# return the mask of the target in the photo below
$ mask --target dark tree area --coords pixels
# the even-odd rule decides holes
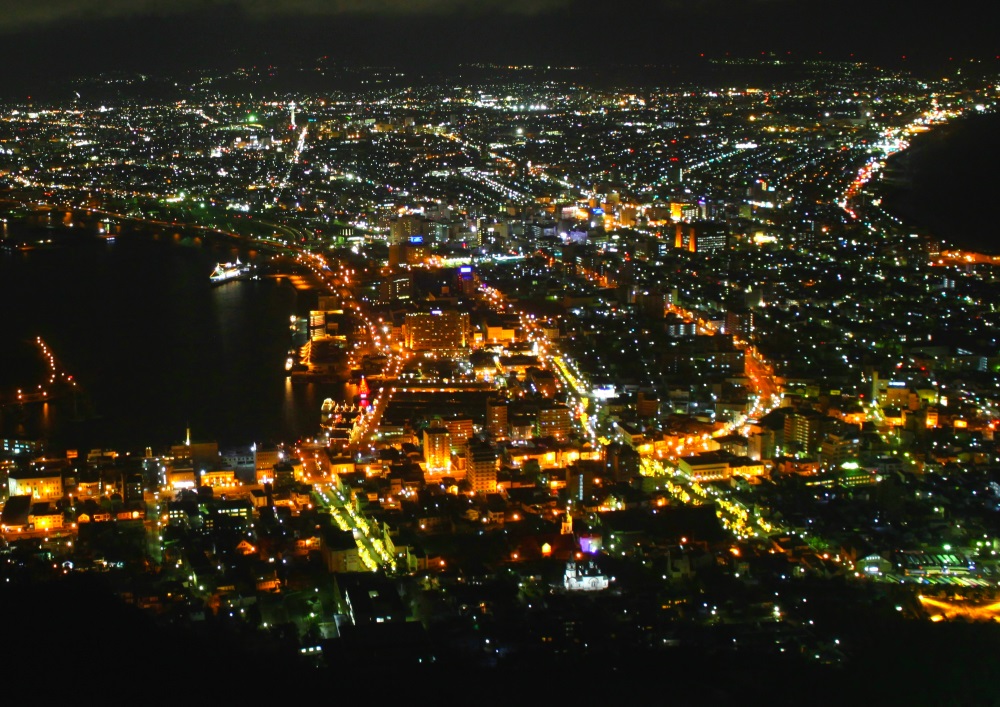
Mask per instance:
[[[417,689],[382,692],[380,701],[407,700],[418,694],[448,704],[473,697],[477,703],[495,704],[517,700],[535,703],[557,698],[611,700],[647,698],[675,705],[717,704],[731,700],[773,705],[824,704],[855,698],[861,685],[868,701],[882,698],[893,704],[1000,704],[1000,693],[989,669],[1000,644],[994,625],[962,623],[940,624],[892,618],[861,603],[848,606],[839,600],[824,605],[817,617],[840,622],[850,652],[849,661],[839,669],[805,662],[798,655],[778,655],[707,648],[694,641],[668,651],[617,650],[612,635],[598,655],[576,656],[538,653],[512,657],[491,668],[477,667],[473,656],[448,658],[445,653],[431,665],[404,667],[392,660],[392,650],[348,659],[331,650],[329,664],[318,667],[301,662],[296,649],[241,639],[222,622],[209,617],[201,628],[163,628],[146,613],[125,604],[104,587],[100,577],[74,576],[34,586],[2,587],[0,600],[7,609],[5,669],[9,675],[43,675],[56,661],[56,673],[71,676],[73,684],[114,692],[140,691],[146,704],[174,704],[185,696],[195,702],[276,696],[321,697],[337,684],[350,695],[384,689],[386,672],[392,672],[394,684]]]

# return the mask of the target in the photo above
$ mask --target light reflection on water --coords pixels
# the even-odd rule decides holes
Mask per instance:
[[[180,442],[189,423],[195,440],[217,439],[222,447],[269,441],[288,441],[316,435],[323,398],[352,402],[358,387],[342,383],[294,383],[285,375],[284,362],[291,342],[288,325],[290,315],[306,316],[315,305],[315,293],[292,288],[289,278],[234,282],[212,289],[207,278],[216,262],[264,256],[206,239],[199,245],[189,238],[180,245],[174,242],[174,231],[146,228],[136,237],[136,228],[76,217],[73,229],[46,230],[43,225],[3,224],[3,234],[20,229],[43,238],[56,233],[72,242],[25,252],[0,253],[0,301],[19,303],[7,316],[5,335],[12,341],[42,336],[81,385],[79,400],[66,396],[44,404],[0,408],[0,435],[50,439],[50,448],[115,448],[137,450]],[[94,237],[102,227],[119,235],[114,242]],[[24,377],[34,377],[35,362],[24,364]],[[81,237],[90,232],[92,243]]]

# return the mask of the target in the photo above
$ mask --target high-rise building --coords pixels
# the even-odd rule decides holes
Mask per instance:
[[[434,310],[426,313],[408,313],[405,318],[404,329],[404,345],[413,351],[426,350],[458,349],[468,347],[470,339],[470,324],[468,312]]]
[[[499,461],[498,453],[491,445],[480,442],[471,438],[466,446],[466,479],[475,493],[495,493],[497,489],[497,473]]]
[[[427,470],[432,472],[449,471],[451,466],[451,437],[447,429],[439,418],[431,422],[431,426],[424,431],[423,440],[423,451]]]
[[[669,336],[678,338],[687,337],[695,337],[698,333],[697,322],[693,321],[687,321],[675,314],[671,313],[665,319],[664,326],[664,330]]]
[[[661,319],[665,316],[666,306],[666,295],[657,289],[636,291],[634,295],[635,309],[643,314],[654,318]]]
[[[487,400],[486,423],[487,431],[494,440],[503,441],[509,438],[508,409],[508,402],[503,399],[491,399]]]
[[[456,447],[464,446],[474,433],[473,420],[468,418],[445,419],[444,426],[448,431],[451,438],[450,443]]]
[[[636,406],[636,414],[641,418],[654,418],[659,415],[660,407],[660,399],[653,394],[640,391],[637,393]]]
[[[390,224],[390,244],[405,244],[411,241],[409,238],[424,234],[424,219],[418,215],[410,214],[405,214],[400,216]]]
[[[605,448],[606,460],[605,458],[606,476],[614,483],[627,482],[640,474],[640,454],[630,446],[618,442],[614,442]]]
[[[728,309],[725,315],[725,333],[747,339],[754,333],[754,314],[753,310],[740,308]]]
[[[605,468],[602,462],[595,460],[578,460],[571,465],[567,472],[567,488],[570,497],[576,501],[582,502],[590,498],[594,492],[595,485],[599,483]]]
[[[860,440],[856,427],[853,431],[844,429],[826,434],[820,446],[820,462],[827,469],[839,468],[844,462],[856,460],[860,449]]]
[[[785,453],[792,453],[799,452],[811,455],[818,452],[824,429],[824,425],[827,419],[822,413],[809,409],[802,409],[787,415],[784,421],[784,433]]]
[[[141,502],[143,499],[143,478],[141,474],[123,472],[122,477],[122,494],[124,503]]]
[[[725,224],[708,221],[700,221],[692,226],[694,242],[694,249],[698,252],[703,252],[719,250],[724,250],[728,244],[728,235]]]
[[[554,374],[549,370],[536,367],[528,367],[526,371],[526,381],[537,394],[547,398],[554,398],[557,392],[557,386]]]
[[[274,479],[273,470],[274,466],[284,460],[284,455],[283,451],[275,447],[263,448],[255,445],[251,448],[254,455],[254,466],[258,483],[263,479],[270,481]]]
[[[748,456],[755,461],[773,459],[775,455],[775,431],[765,428],[761,432],[750,435],[748,439]]]
[[[572,420],[571,411],[565,403],[549,403],[541,407],[538,412],[538,421],[539,437],[545,437],[550,436],[560,440],[568,439],[572,426]]]
[[[380,282],[379,287],[379,301],[383,304],[391,304],[401,300],[409,300],[412,293],[412,275],[407,273],[390,275]]]
[[[473,270],[472,266],[461,266],[458,270],[455,279],[455,290],[465,296],[470,297],[474,296],[479,286],[479,278]]]

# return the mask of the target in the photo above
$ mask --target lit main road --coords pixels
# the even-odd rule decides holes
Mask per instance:
[[[350,287],[353,272],[341,264],[334,270],[323,255],[301,248],[296,257],[307,266],[330,292],[341,297],[344,310],[349,311],[364,323],[363,341],[355,341],[356,348],[365,349],[386,357],[387,361],[383,369],[381,383],[370,403],[371,407],[353,428],[348,445],[351,450],[358,450],[368,447],[395,388],[391,383],[396,379],[407,356],[399,353],[393,348],[388,327],[372,320],[353,296]]]
[[[575,414],[574,418],[585,436],[593,443],[597,443],[597,436],[586,411],[588,407],[591,389],[586,379],[578,370],[572,360],[559,351],[558,347],[547,335],[540,322],[532,315],[525,312],[518,312],[522,329],[528,333],[528,339],[536,344],[541,362],[555,371],[567,395],[567,401]],[[512,305],[506,301],[505,295],[494,287],[482,286],[480,293],[485,302],[499,313],[512,314]]]
[[[536,344],[541,361],[555,370],[567,394],[568,402],[575,414],[574,418],[579,425],[584,435],[593,443],[597,443],[597,436],[587,412],[590,399],[591,387],[589,383],[576,367],[572,360],[561,353],[555,343],[548,338],[544,329],[534,316],[522,312],[520,316],[522,328],[529,333],[529,339]]]
[[[750,382],[753,393],[753,402],[748,413],[748,419],[758,419],[781,404],[781,394],[773,375],[773,366],[762,358],[754,347],[745,346],[745,372]]]
[[[781,405],[782,394],[774,378],[773,365],[762,357],[756,347],[733,335],[733,344],[744,351],[744,372],[750,383],[750,404],[746,413],[735,420],[727,423],[713,433],[713,436],[725,436],[743,428],[748,421],[758,419]],[[694,313],[672,305],[667,310],[689,321],[697,321],[698,333],[708,335],[714,335],[718,333],[713,324],[699,317]]]
[[[641,459],[641,470],[644,475],[662,479],[662,487],[678,500],[689,505],[715,504],[717,514],[724,527],[740,539],[765,538],[772,534],[793,532],[776,525],[762,516],[759,509],[748,506],[731,495],[727,490],[697,482],[676,468],[664,466],[660,461],[646,456]]]
[[[329,511],[335,522],[341,530],[352,532],[361,560],[370,571],[395,569],[395,559],[388,551],[383,542],[373,531],[373,523],[356,511],[348,498],[331,484],[315,484],[313,488],[317,499],[322,507]]]
[[[560,352],[556,344],[547,337],[545,330],[534,316],[520,311],[521,326],[538,347],[541,360],[556,372],[567,394],[568,401],[576,413],[576,419],[586,436],[593,442],[597,442],[597,434],[587,413],[592,387],[584,374],[580,371],[572,360]],[[733,337],[734,344],[743,349],[745,356],[745,373],[749,381],[751,389],[747,411],[735,420],[726,423],[714,432],[712,436],[724,436],[744,428],[749,420],[758,419],[780,405],[782,397],[780,390],[774,379],[773,366],[760,355],[756,348],[749,343]],[[699,317],[694,313],[672,305],[668,310],[687,320],[697,322],[699,333],[713,335],[718,333],[712,323]],[[492,287],[483,287],[483,298],[498,312],[509,311],[511,305],[505,301],[504,294]]]

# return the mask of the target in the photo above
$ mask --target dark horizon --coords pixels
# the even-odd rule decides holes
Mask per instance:
[[[975,59],[997,61],[998,47],[992,32],[995,9],[971,19],[957,10],[946,16],[905,15],[899,4],[850,2],[838,6],[836,17],[824,8],[775,0],[736,4],[725,0],[684,6],[663,3],[651,8],[636,0],[623,0],[611,8],[595,0],[578,0],[534,13],[462,10],[458,2],[448,11],[292,15],[282,13],[261,17],[244,10],[240,4],[208,5],[202,10],[161,14],[143,13],[81,18],[69,15],[44,23],[11,26],[9,19],[0,23],[0,57],[6,68],[5,88],[8,95],[28,94],[67,79],[119,71],[161,74],[181,71],[302,62],[326,55],[333,62],[399,66],[415,71],[431,71],[471,63],[575,65],[593,67],[689,64],[703,59],[770,55],[792,59],[857,60],[906,68],[915,72],[947,70],[949,63]]]

